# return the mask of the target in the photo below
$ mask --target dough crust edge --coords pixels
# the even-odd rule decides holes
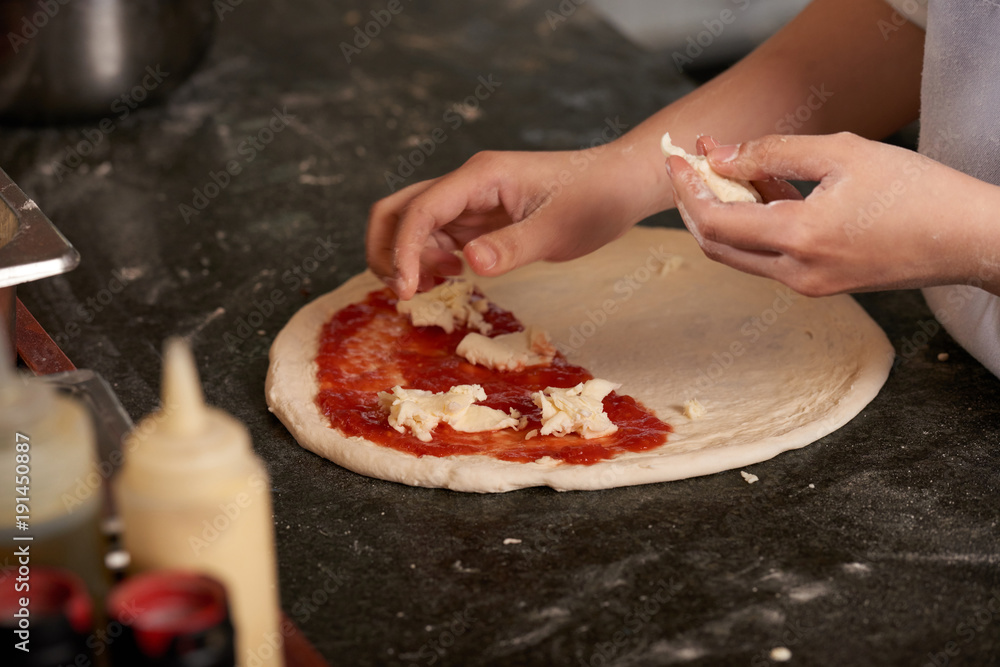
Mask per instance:
[[[844,304],[851,321],[846,325],[861,328],[865,342],[856,353],[860,372],[852,380],[850,393],[838,400],[834,410],[824,419],[784,433],[719,449],[671,452],[668,445],[651,452],[628,453],[593,465],[576,465],[553,462],[512,463],[485,456],[419,457],[343,434],[331,427],[314,400],[318,389],[315,360],[321,328],[333,313],[363,298],[369,292],[385,286],[368,270],[299,309],[278,335],[270,348],[265,394],[269,409],[280,419],[299,444],[310,451],[359,474],[415,486],[484,493],[503,492],[535,486],[548,486],[558,491],[591,490],[670,481],[705,475],[762,462],[790,449],[801,448],[834,431],[853,419],[878,393],[888,377],[894,350],[883,332],[849,296],[833,297],[850,301],[850,305]],[[640,251],[664,235],[689,235],[683,231],[636,227],[616,243],[631,243]],[[673,426],[676,418],[658,415]],[[489,294],[488,282],[483,289]]]

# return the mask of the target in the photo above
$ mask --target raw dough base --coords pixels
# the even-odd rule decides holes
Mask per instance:
[[[537,263],[498,278],[475,278],[488,298],[513,312],[522,323],[543,326],[570,361],[583,366],[596,376],[623,384],[620,392],[637,398],[675,429],[665,445],[653,451],[627,454],[589,466],[562,464],[547,458],[523,465],[483,456],[418,457],[336,432],[317,408],[316,354],[320,330],[330,315],[384,285],[367,271],[302,308],[278,335],[271,349],[266,388],[267,403],[302,446],[346,468],[365,475],[412,485],[475,492],[503,492],[531,486],[549,486],[558,490],[588,490],[682,479],[747,466],[810,443],[845,425],[875,397],[887,378],[894,352],[886,336],[850,296],[807,299],[772,281],[750,276],[706,259],[687,231],[637,228],[591,255],[564,264]],[[708,412],[696,421],[683,416],[684,402],[696,398]],[[680,255],[684,261],[678,268],[660,273],[668,255]]]

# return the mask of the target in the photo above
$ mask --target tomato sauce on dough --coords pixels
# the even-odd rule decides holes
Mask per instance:
[[[474,365],[454,353],[458,344],[470,330],[460,325],[450,334],[437,326],[414,327],[407,316],[396,312],[396,298],[389,289],[371,292],[364,300],[336,312],[322,329],[317,357],[319,389],[316,401],[332,426],[349,436],[358,436],[374,443],[418,456],[488,455],[504,461],[531,462],[547,456],[566,463],[587,465],[612,458],[620,453],[651,450],[665,443],[671,428],[631,397],[611,393],[603,400],[605,411],[619,430],[611,435],[587,440],[577,434],[537,436],[525,441],[525,433],[541,427],[541,410],[532,402],[531,393],[549,387],[569,387],[594,378],[583,368],[571,364],[559,353],[550,365],[533,366],[517,372],[500,372]],[[461,433],[442,423],[435,428],[431,442],[423,442],[408,432],[400,434],[388,424],[387,415],[378,405],[377,392],[390,390],[397,384],[405,388],[441,392],[462,384],[480,384],[489,398],[481,404],[507,412],[513,407],[529,420],[525,429],[509,429],[478,433]],[[491,303],[483,318],[492,325],[491,335],[515,332],[524,329],[514,315]]]

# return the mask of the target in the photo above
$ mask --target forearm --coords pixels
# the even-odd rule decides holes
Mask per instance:
[[[951,247],[942,250],[953,257],[955,275],[934,282],[938,284],[969,284],[1000,296],[1000,193],[1000,186],[963,176],[969,181],[967,189],[959,190],[956,185],[949,189],[947,184],[931,184],[932,196],[944,202],[949,201],[954,203],[944,205],[938,217],[943,233],[933,234],[934,239]]]
[[[716,78],[662,110],[612,144],[611,160],[621,163],[617,171],[628,174],[625,195],[637,204],[633,213],[636,220],[674,205],[659,149],[659,137],[668,130],[676,142],[693,152],[696,136],[710,134],[723,143],[736,143],[767,134],[821,134],[846,130],[871,138],[881,138],[917,117],[924,31],[907,23],[884,38],[878,22],[891,22],[893,10],[881,0],[815,0],[794,20],[746,58]]]

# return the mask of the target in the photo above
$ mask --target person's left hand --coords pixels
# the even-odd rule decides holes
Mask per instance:
[[[997,228],[987,212],[998,208],[1000,189],[910,151],[844,133],[820,136],[768,136],[736,146],[706,147],[710,164],[720,175],[753,181],[782,178],[820,182],[806,200],[773,200],[766,204],[722,203],[713,195],[699,175],[681,158],[671,157],[667,163],[679,212],[708,257],[746,272],[776,279],[808,297],[845,292],[975,282],[991,259],[985,257],[988,247],[996,248]]]

